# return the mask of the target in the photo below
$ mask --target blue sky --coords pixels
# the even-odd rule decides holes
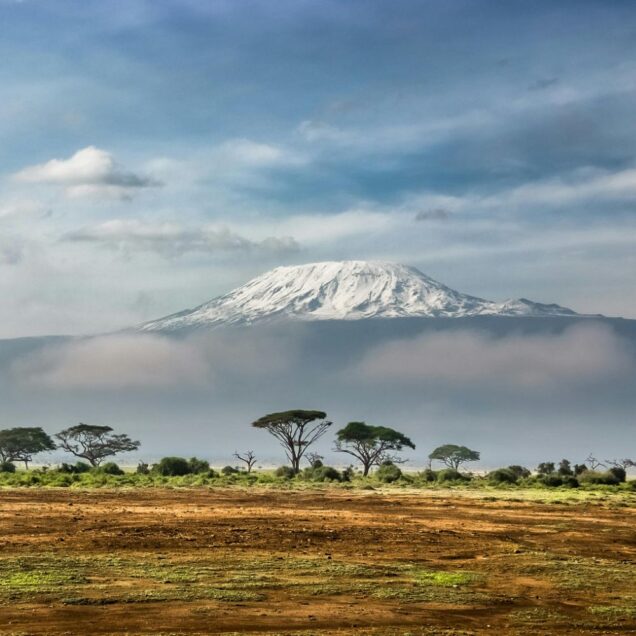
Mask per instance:
[[[461,291],[494,299],[519,296],[571,306],[575,310],[636,318],[636,5],[632,2],[399,1],[127,1],[0,0],[0,140],[0,337],[111,330],[200,303],[275,265],[347,258],[404,261]]]

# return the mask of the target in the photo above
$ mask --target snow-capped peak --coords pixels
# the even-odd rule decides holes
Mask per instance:
[[[294,266],[278,267],[253,279],[237,289],[197,307],[139,326],[142,331],[168,331],[190,328],[252,323],[285,319],[302,320],[352,320],[370,318],[421,317],[459,317],[483,315],[520,316],[551,316],[576,315],[574,311],[555,305],[546,305],[522,299],[497,303],[457,292],[430,278],[415,268],[394,263],[366,261],[333,261]]]

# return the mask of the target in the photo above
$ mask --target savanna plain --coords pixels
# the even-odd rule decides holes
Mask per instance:
[[[370,487],[358,488],[321,485],[302,487],[291,484],[284,487],[250,486],[126,488],[5,488],[0,491],[0,633],[7,636],[82,634],[197,634],[340,635],[601,634],[636,634],[636,492],[625,490],[564,490]]]

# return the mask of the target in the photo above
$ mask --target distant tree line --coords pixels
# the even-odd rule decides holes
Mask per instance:
[[[59,470],[69,473],[80,473],[96,469],[105,474],[124,474],[116,464],[103,461],[121,453],[137,450],[141,444],[125,434],[115,433],[111,427],[81,423],[63,430],[51,437],[41,427],[22,427],[0,430],[0,472],[15,472],[15,462],[23,462],[26,470],[36,454],[60,449],[80,459],[75,465],[62,464]],[[352,467],[342,472],[322,464],[323,457],[310,449],[333,426],[324,411],[295,409],[267,414],[252,422],[252,427],[266,431],[280,443],[290,464],[275,471],[278,477],[292,478],[302,472],[305,477],[320,480],[349,480],[353,473]],[[391,427],[370,425],[362,421],[352,421],[336,432],[333,451],[355,458],[365,478],[374,467],[379,479],[387,483],[403,478],[399,465],[406,461],[399,453],[416,447],[409,437]],[[626,458],[600,461],[590,453],[583,464],[574,464],[563,458],[559,463],[543,462],[538,465],[535,476],[526,467],[514,465],[492,471],[485,477],[493,484],[514,484],[530,480],[541,485],[575,487],[583,483],[610,485],[625,482],[628,469],[636,467],[634,460]],[[459,471],[464,465],[480,460],[480,453],[465,446],[446,444],[436,448],[428,455],[430,467],[420,475],[426,481],[465,481],[471,477]],[[162,476],[213,475],[208,461],[195,458],[165,457],[152,467],[142,462],[137,467],[137,474],[154,474]],[[244,473],[250,475],[257,461],[255,451],[250,450],[236,453],[232,456],[244,465]],[[225,475],[240,473],[238,466],[226,466],[220,472]],[[432,461],[439,461],[445,468],[437,471],[432,470]],[[301,463],[304,458],[310,465],[301,472]]]

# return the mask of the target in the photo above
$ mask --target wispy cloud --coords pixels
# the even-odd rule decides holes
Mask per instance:
[[[93,243],[130,252],[147,251],[170,257],[180,256],[190,252],[201,252],[205,253],[226,252],[287,253],[298,251],[300,245],[291,237],[266,237],[261,240],[251,240],[226,228],[201,227],[197,228],[187,228],[175,223],[148,223],[137,220],[123,220],[117,219],[70,233],[65,236],[63,240],[81,243]]]
[[[159,182],[151,178],[128,171],[120,167],[109,152],[93,146],[89,146],[78,151],[67,159],[52,159],[44,163],[26,167],[13,175],[17,181],[29,183],[45,183],[63,186],[67,197],[72,198],[97,197],[129,199],[140,189],[158,186]]]

